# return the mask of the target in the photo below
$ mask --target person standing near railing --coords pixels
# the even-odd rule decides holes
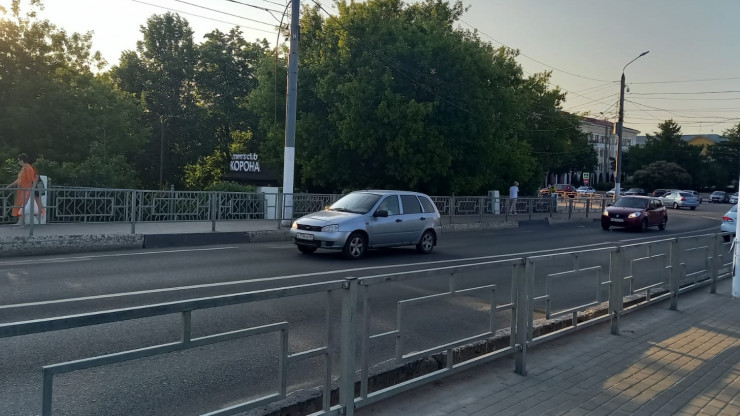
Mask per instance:
[[[7,186],[7,188],[17,187],[15,195],[14,207],[12,210],[12,216],[20,218],[16,224],[23,225],[25,222],[24,216],[27,205],[39,179],[39,175],[35,168],[31,165],[29,156],[24,153],[20,153],[17,158],[18,162],[21,167],[16,180]],[[35,205],[35,211],[44,216],[45,210],[39,199],[36,195],[34,199]],[[34,213],[29,211],[30,215],[34,216]]]
[[[520,184],[516,181],[514,181],[512,186],[510,187],[509,192],[509,210],[510,214],[516,214],[516,206],[518,195],[519,190],[518,185]]]

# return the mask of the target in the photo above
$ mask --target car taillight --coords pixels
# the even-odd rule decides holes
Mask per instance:
[[[734,220],[732,218],[725,216],[723,217],[723,221],[728,222],[734,222]]]
[[[681,201],[685,201],[686,200],[684,196],[683,198],[682,196]]]

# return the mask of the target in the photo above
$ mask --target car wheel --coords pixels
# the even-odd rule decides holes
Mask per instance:
[[[311,254],[315,252],[317,249],[317,247],[304,245],[297,245],[298,249],[301,253],[307,254]]]
[[[602,229],[606,231],[608,231],[610,227],[609,225],[603,225],[602,223]]]
[[[729,235],[723,235],[723,238],[725,242],[730,242],[730,241],[732,238],[732,236],[728,234]]]
[[[363,257],[366,253],[367,249],[367,239],[362,233],[356,232],[350,235],[345,244],[342,251],[345,258],[352,259],[359,259]]]
[[[674,201],[673,208],[675,209],[679,209],[679,207],[677,203],[675,202]]]
[[[697,208],[695,207],[690,207],[691,210],[695,210]]]
[[[431,253],[434,247],[434,235],[430,230],[426,230],[422,235],[420,240],[416,247],[417,252],[425,254]]]
[[[640,228],[642,232],[643,232],[647,231],[648,227],[648,223],[647,219],[643,219],[641,223],[641,227]]]
[[[660,231],[665,230],[667,222],[667,217],[664,217],[658,227]]]

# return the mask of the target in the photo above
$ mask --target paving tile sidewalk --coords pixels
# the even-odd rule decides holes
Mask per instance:
[[[679,296],[679,311],[670,311],[668,300],[629,314],[623,318],[621,336],[611,336],[607,322],[529,349],[527,364],[528,375],[523,377],[513,373],[513,359],[506,357],[357,410],[359,416],[380,415],[385,416],[420,415],[428,416],[549,415],[740,415],[740,299],[731,298],[731,278],[718,283],[718,293],[713,295],[703,288]]]

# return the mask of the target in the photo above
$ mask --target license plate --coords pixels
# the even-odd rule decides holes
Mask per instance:
[[[300,233],[299,232],[296,236],[297,239],[306,240],[314,240],[314,235],[310,234]]]
[[[613,220],[612,218],[612,222],[617,222],[619,223],[624,222],[624,219],[618,219],[614,218]]]

